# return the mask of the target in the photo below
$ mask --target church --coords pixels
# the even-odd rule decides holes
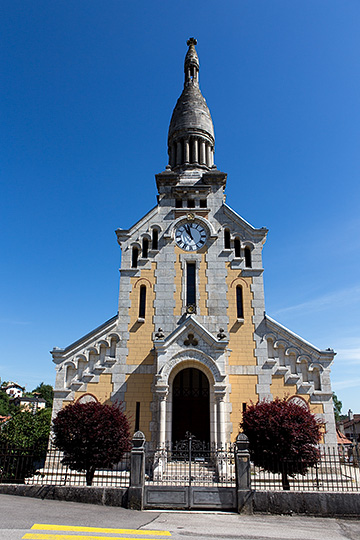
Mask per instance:
[[[118,313],[100,326],[64,349],[54,348],[51,352],[56,368],[54,415],[63,407],[75,401],[121,402],[134,430],[141,430],[149,441],[159,445],[183,440],[188,432],[198,440],[220,447],[236,439],[244,410],[249,404],[278,397],[292,400],[316,414],[323,424],[323,442],[330,445],[337,444],[329,370],[335,355],[333,349],[320,350],[265,314],[262,255],[268,229],[253,227],[225,202],[227,175],[216,168],[214,130],[210,112],[199,86],[199,63],[195,38],[190,38],[184,64],[184,88],[174,108],[168,132],[168,164],[163,172],[155,175],[158,193],[156,206],[129,229],[116,229],[117,240],[122,250]]]

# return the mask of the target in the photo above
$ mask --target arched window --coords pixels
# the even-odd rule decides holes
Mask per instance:
[[[229,229],[225,229],[224,232],[224,248],[226,249],[230,249],[230,231]]]
[[[142,245],[142,257],[144,258],[148,258],[148,250],[149,242],[147,238],[143,238]]]
[[[244,318],[243,301],[243,292],[242,287],[241,285],[237,285],[236,290],[236,297],[237,313],[237,317],[238,319],[242,319]]]
[[[321,390],[321,385],[320,372],[318,368],[314,368],[313,370],[313,374],[314,390]]]
[[[252,267],[251,252],[250,248],[249,247],[245,247],[244,251],[245,259],[245,267],[250,268]]]
[[[187,273],[186,276],[186,300],[187,306],[194,306],[196,303],[196,264],[192,262],[188,262],[186,268]]]
[[[144,319],[145,319],[146,307],[146,287],[145,285],[141,285],[140,287],[139,306],[139,318]]]
[[[239,238],[235,238],[234,243],[234,245],[235,257],[239,258],[241,255],[241,247],[240,240]]]
[[[132,268],[137,268],[138,264],[139,250],[137,247],[133,247],[132,252]]]
[[[152,232],[152,249],[154,250],[158,250],[158,231],[157,229],[153,229]]]

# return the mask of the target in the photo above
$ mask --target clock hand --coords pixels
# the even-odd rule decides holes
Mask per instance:
[[[192,240],[193,240],[193,238],[190,227],[191,226],[187,225],[185,227],[186,231]]]

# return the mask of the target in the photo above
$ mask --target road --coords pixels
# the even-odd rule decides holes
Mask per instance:
[[[360,520],[348,520],[325,518],[316,518],[296,516],[269,516],[265,515],[245,516],[229,513],[192,512],[132,511],[121,508],[98,506],[87,504],[35,499],[5,495],[0,495],[0,540],[19,540],[23,539],[34,540],[122,540],[127,539],[136,540],[212,540],[217,539],[232,540],[236,539],[245,540],[360,540]]]

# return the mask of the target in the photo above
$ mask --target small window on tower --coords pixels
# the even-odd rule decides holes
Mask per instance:
[[[145,319],[146,307],[146,287],[145,285],[141,285],[140,288],[139,307],[139,319]]]
[[[137,247],[133,247],[132,252],[132,268],[137,268],[138,264],[139,250]]]
[[[243,301],[243,291],[241,286],[239,285],[237,285],[236,290],[236,297],[237,313],[237,317],[238,319],[242,319],[244,318]]]
[[[135,423],[135,432],[139,431],[140,427],[140,402],[136,402],[136,406]]]
[[[147,238],[143,238],[142,247],[142,257],[144,258],[148,258],[148,252],[149,242]]]
[[[183,199],[177,198],[175,200],[175,207],[178,208],[182,208],[182,200]]]
[[[195,208],[195,200],[193,199],[188,199],[187,202],[187,207],[190,208]]]
[[[158,250],[158,231],[157,229],[153,229],[152,234],[152,249],[154,250]]]
[[[230,244],[230,231],[229,229],[225,229],[224,232],[224,248],[227,249],[231,249]]]
[[[187,275],[186,276],[186,302],[187,306],[195,306],[196,302],[196,264],[192,262],[188,262],[186,266]]]
[[[207,200],[205,199],[200,199],[200,208],[206,208],[207,206]]]
[[[247,246],[244,251],[245,259],[245,265],[247,268],[251,268],[252,267],[251,252],[250,248]]]
[[[241,255],[241,247],[240,240],[239,238],[235,238],[234,243],[234,245],[235,257],[239,258]]]

